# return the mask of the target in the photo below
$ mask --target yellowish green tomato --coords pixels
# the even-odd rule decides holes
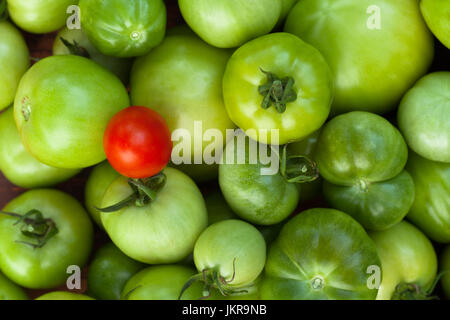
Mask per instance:
[[[36,300],[61,300],[59,301],[68,300],[95,300],[93,298],[83,294],[74,293],[70,292],[62,291],[56,291],[48,293],[42,295],[35,299]]]
[[[0,275],[0,301],[5,300],[27,300],[29,299],[27,295],[23,289],[4,276],[1,272]]]
[[[433,33],[446,47],[450,49],[450,2],[446,0],[420,0],[420,8],[425,21],[430,29]]]

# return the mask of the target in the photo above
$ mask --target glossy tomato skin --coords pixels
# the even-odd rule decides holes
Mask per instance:
[[[30,64],[29,55],[29,51],[22,35],[12,24],[6,21],[0,21],[0,34],[2,35],[0,39],[0,68],[2,71],[2,76],[0,80],[0,110],[8,107],[13,102],[17,87],[22,76],[28,68]]]
[[[27,300],[29,299],[27,295],[24,290],[0,273],[0,301],[5,300]]]
[[[3,211],[24,214],[34,209],[39,210],[45,218],[50,218],[55,222],[58,233],[49,239],[47,243],[41,248],[34,248],[26,244],[15,242],[18,241],[31,241],[20,232],[21,225],[14,225],[18,218],[0,215],[0,267],[6,276],[16,283],[26,288],[39,289],[53,288],[66,282],[68,276],[66,272],[68,265],[84,266],[89,257],[93,240],[93,229],[92,224],[85,210],[74,198],[60,191],[48,189],[36,189],[27,192],[14,199],[6,205]]]
[[[319,51],[295,36],[287,33],[274,33],[257,38],[245,44],[234,52],[227,65],[223,80],[223,92],[226,109],[232,121],[243,130],[255,129],[247,134],[253,139],[263,143],[278,144],[284,144],[302,139],[320,128],[327,118],[329,113],[333,95],[332,75],[330,69]],[[297,96],[294,101],[287,103],[285,112],[279,113],[273,105],[265,110],[262,106],[264,96],[258,91],[258,87],[268,82],[267,76],[262,70],[273,73],[279,78],[292,77],[295,82],[294,86]],[[279,141],[274,140],[270,133],[272,129],[279,131]],[[268,130],[267,136],[260,134],[259,129]]]
[[[321,51],[333,71],[336,93],[331,113],[338,114],[356,110],[384,113],[396,107],[403,94],[426,72],[432,61],[434,50],[433,39],[421,16],[418,1],[414,0],[391,1],[387,0],[363,0],[359,1],[347,0],[307,0],[298,2],[289,15],[283,31],[295,34]]]
[[[414,181],[416,190],[416,196],[410,211],[406,217],[417,226],[432,240],[443,243],[450,243],[450,164],[431,161],[421,157],[413,152],[410,152],[407,167]]]
[[[448,300],[449,298],[450,300],[450,275],[447,270],[450,270],[450,245],[447,245],[442,253],[440,257],[440,272],[447,272],[446,274],[442,276],[441,283],[442,288]]]
[[[381,266],[380,261],[374,244],[360,224],[348,215],[337,210],[316,208],[307,210],[296,216],[286,223],[277,239],[270,247],[265,269],[265,276],[262,284],[261,293],[261,299],[285,299],[292,300],[315,299],[340,299],[344,300],[357,299],[367,300],[376,299],[377,289],[369,289],[367,285],[369,275],[366,270],[370,266]]]
[[[20,81],[14,105],[15,119],[23,142],[28,151],[40,161],[48,165],[63,168],[81,168],[94,165],[104,160],[105,156],[102,146],[103,135],[108,122],[112,116],[120,110],[129,106],[129,99],[126,89],[117,77],[102,67],[86,58],[70,55],[49,57],[41,60],[30,68]]]
[[[74,292],[58,291],[54,291],[42,295],[35,299],[36,300],[57,300],[61,301],[66,300],[95,300],[93,298],[83,294],[73,293]]]
[[[85,206],[87,210],[90,214],[92,218],[99,227],[103,229],[103,226],[101,222],[100,212],[97,208],[101,208],[103,197],[105,193],[108,188],[112,183],[120,174],[112,168],[108,161],[104,161],[93,168],[90,174],[86,183],[84,197],[85,195]]]
[[[211,180],[217,177],[217,164],[206,164],[203,160],[203,151],[211,144],[219,155],[226,142],[226,129],[233,129],[235,126],[228,116],[224,106],[222,91],[222,79],[226,64],[230,55],[230,51],[211,47],[185,28],[175,28],[165,39],[160,46],[154,49],[147,55],[137,59],[133,67],[131,75],[131,97],[133,105],[140,105],[148,107],[160,113],[168,123],[169,128],[174,136],[174,147],[173,154],[177,155],[184,154],[186,159],[182,164],[176,163],[177,167],[185,172],[197,181]],[[223,137],[215,142],[203,140],[203,136],[208,129],[215,129],[220,131]],[[200,157],[200,164],[187,164],[186,161],[192,163]],[[187,142],[186,151],[182,150],[184,138]],[[174,132],[178,129],[184,129],[188,131]],[[196,122],[202,128],[195,129]],[[187,133],[191,136],[183,137],[183,133]],[[190,148],[192,153],[186,155]]]
[[[282,8],[282,0],[230,0],[225,2],[217,0],[179,0],[178,2],[182,15],[189,26],[206,42],[214,46],[222,48],[230,48],[237,47],[252,39],[270,32],[276,24],[280,16]]]
[[[220,276],[224,277],[228,282],[227,286],[234,287],[244,287],[250,285],[256,280],[263,270],[266,259],[266,244],[264,239],[260,232],[252,225],[241,220],[231,219],[213,224],[203,231],[196,243],[194,249],[194,261],[198,271],[216,269]],[[236,276],[232,279],[234,269]],[[233,270],[233,259],[235,262],[235,267]]]
[[[28,32],[39,34],[47,33],[55,31],[64,26],[69,16],[66,12],[69,6],[78,4],[78,0],[8,0],[8,11],[11,18],[17,26]]]
[[[25,188],[35,188],[51,186],[67,180],[77,174],[81,170],[73,169],[63,169],[51,167],[44,164],[35,159],[24,147],[15,123],[13,107],[11,107],[0,114],[0,135],[1,139],[0,148],[0,169],[7,179],[15,185]]]
[[[105,131],[103,143],[106,155],[109,162],[115,170],[124,176],[137,179],[150,177],[160,172],[167,164],[170,160],[172,148],[171,134],[167,124],[163,117],[155,111],[146,107],[140,106],[132,106],[121,111],[115,115],[110,121]]]
[[[412,283],[418,285],[420,289],[425,291],[429,289],[435,278],[437,269],[437,258],[432,244],[422,232],[408,222],[403,221],[384,231],[372,232],[369,234],[376,244],[382,265],[382,278],[381,285],[378,292],[377,300],[390,300],[396,292],[396,288],[398,284],[407,283]]]
[[[62,38],[68,41],[72,44],[77,43],[79,47],[86,51],[90,59],[114,73],[124,84],[128,84],[129,80],[129,76],[132,64],[132,59],[111,57],[103,54],[91,43],[85,34],[81,29],[69,29],[66,27],[58,33],[53,44],[53,55],[66,55],[71,54],[70,50],[66,46],[61,40]]]
[[[278,172],[271,175],[262,175],[261,170],[270,168],[271,164],[262,164],[258,155],[257,164],[250,163],[250,140],[242,132],[240,136],[234,137],[227,145],[223,154],[223,162],[219,166],[219,184],[224,197],[231,208],[237,215],[243,219],[259,225],[271,225],[280,222],[289,216],[295,209],[299,201],[299,190],[296,184],[290,183]],[[242,155],[246,162],[242,164],[236,162]],[[231,154],[236,161],[234,162],[226,155]],[[242,137],[246,140],[245,144],[239,143]],[[279,161],[277,156],[275,161]]]
[[[161,266],[151,266],[135,274],[126,284],[122,292],[122,299],[127,300],[177,300],[180,293],[184,285],[196,272],[192,267],[177,265],[163,265]],[[182,300],[197,300],[203,296],[201,283],[196,282],[183,293]]]
[[[82,27],[89,39],[99,51],[106,55],[118,57],[130,57],[141,56],[147,53],[154,47],[158,45],[164,38],[167,17],[165,3],[161,0],[137,0],[133,1],[123,0],[111,0],[106,2],[94,0],[80,0],[81,20]]]
[[[450,163],[450,72],[436,72],[427,75],[419,80],[406,94],[402,100],[398,110],[398,121],[399,127],[404,136],[409,147],[418,154],[430,160]]]
[[[131,205],[118,211],[110,213],[101,213],[102,224],[111,239],[120,250],[133,259],[142,262],[151,264],[174,263],[180,261],[191,253],[195,243],[200,234],[207,225],[207,213],[203,198],[198,188],[190,178],[178,170],[171,168],[167,168],[163,171],[167,178],[165,185],[158,191],[156,199],[144,207],[138,207]],[[105,193],[102,203],[102,207],[113,205],[129,196],[132,191],[125,177],[119,177],[111,185]]]
[[[450,22],[448,18],[450,15],[450,3],[445,0],[420,0],[420,6],[421,12],[425,21],[429,28],[432,32],[446,47],[450,49]]]
[[[114,244],[110,242],[101,247],[96,253],[89,267],[88,274],[88,286],[89,294],[97,299],[106,300],[120,300],[121,293],[126,283],[131,277],[142,269],[144,265],[128,257],[119,250]]]

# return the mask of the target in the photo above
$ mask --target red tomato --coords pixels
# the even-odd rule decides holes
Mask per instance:
[[[153,110],[146,107],[138,106],[131,106],[117,113],[110,121],[106,129],[103,143],[105,152],[108,160],[114,169],[124,176],[137,179],[150,177],[158,173],[166,166],[170,159],[172,147],[171,134],[167,124],[163,117]]]

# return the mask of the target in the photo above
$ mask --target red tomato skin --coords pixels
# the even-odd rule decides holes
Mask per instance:
[[[153,110],[143,106],[131,106],[117,113],[109,122],[105,132],[103,144],[107,158],[113,168],[122,175],[131,178],[137,179],[150,177],[160,172],[167,164],[170,160],[173,145],[171,139],[171,134],[167,124],[163,117]]]

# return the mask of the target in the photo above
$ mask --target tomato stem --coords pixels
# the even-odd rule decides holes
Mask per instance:
[[[439,299],[435,296],[430,296],[431,292],[424,291],[420,286],[414,283],[402,283],[398,284],[392,297],[391,300],[432,300]]]
[[[312,160],[306,156],[298,155],[287,155],[287,145],[285,145],[282,151],[282,155],[280,161],[280,173],[288,182],[293,183],[301,183],[310,182],[316,180],[319,176],[319,172],[316,163]]]
[[[297,98],[297,94],[294,88],[295,81],[292,77],[288,77],[280,78],[276,75],[270,72],[265,71],[261,67],[261,71],[265,74],[267,78],[267,82],[264,84],[259,86],[258,89],[259,93],[264,97],[261,106],[263,109],[267,109],[273,105],[279,114],[285,112],[287,103],[295,101]]]

